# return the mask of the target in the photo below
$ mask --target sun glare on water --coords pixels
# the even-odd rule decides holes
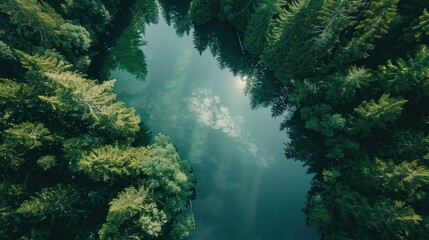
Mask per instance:
[[[236,87],[240,89],[241,90],[243,90],[245,88],[246,84],[247,76],[242,76],[244,77],[239,76],[235,78],[235,83]]]

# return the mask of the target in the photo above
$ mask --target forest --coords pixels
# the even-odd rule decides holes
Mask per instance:
[[[287,0],[191,0],[187,13],[177,20],[179,27],[188,19],[198,32],[199,26],[218,21],[225,22],[236,29],[240,43],[246,53],[253,55],[256,59],[252,70],[238,71],[239,75],[253,73],[247,82],[245,91],[249,95],[253,108],[271,106],[273,116],[285,116],[280,128],[288,133],[291,139],[286,145],[285,152],[286,156],[303,162],[315,176],[306,202],[307,223],[317,229],[323,239],[429,239],[429,220],[427,203],[429,199],[429,114],[427,109],[429,97],[429,2],[424,0],[403,1],[399,0]],[[223,66],[234,67],[236,63],[221,55],[225,52],[214,50],[223,60]],[[212,50],[221,43],[215,41],[208,44]]]
[[[201,52],[208,49],[216,56],[221,67],[231,69],[235,74],[248,76],[244,91],[250,98],[252,107],[270,107],[272,115],[284,119],[279,127],[287,133],[290,139],[285,145],[285,156],[302,162],[314,176],[304,209],[308,225],[317,229],[322,239],[429,239],[429,101],[429,2],[425,0],[197,0],[189,1],[159,0],[164,16],[180,36],[193,30],[195,47]],[[117,45],[119,49],[109,53],[113,59],[118,59],[122,48],[128,48],[131,55],[121,56],[133,61],[114,61],[107,63],[115,68],[126,69],[143,81],[147,73],[138,35],[143,34],[145,24],[155,22],[158,16],[156,2],[152,0],[121,1],[117,0],[5,0],[0,3],[0,227],[0,239],[118,239],[186,239],[196,225],[188,204],[195,196],[195,179],[188,163],[180,158],[177,150],[166,135],[154,136],[133,110],[117,99],[113,90],[114,82],[103,69],[91,81],[92,61],[104,45]],[[126,38],[111,38],[115,18],[129,15],[129,27],[122,30]],[[231,38],[224,38],[219,32],[231,31]],[[233,49],[232,42],[241,46]]]
[[[167,136],[159,135],[152,137],[152,133],[132,108],[117,100],[113,88],[116,80],[99,79],[93,80],[87,76],[91,61],[110,38],[115,20],[134,11],[139,13],[128,19],[132,26],[142,26],[156,18],[156,1],[80,0],[47,1],[35,0],[5,0],[0,3],[0,215],[0,239],[186,239],[195,225],[189,205],[194,196],[195,179],[189,164],[181,159],[176,148]],[[130,34],[140,34],[133,27]]]

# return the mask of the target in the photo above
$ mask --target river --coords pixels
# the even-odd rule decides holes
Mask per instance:
[[[189,35],[177,36],[175,30],[167,24],[164,18],[160,15],[158,23],[147,26],[143,38],[146,43],[142,48],[145,55],[148,72],[145,81],[138,80],[135,74],[117,68],[109,73],[111,77],[117,79],[115,90],[119,100],[134,108],[155,134],[161,133],[169,136],[178,149],[182,158],[190,161],[197,179],[196,198],[192,204],[196,222],[196,228],[191,239],[196,240],[251,240],[319,239],[316,231],[306,226],[303,209],[307,192],[310,187],[311,175],[307,175],[302,163],[286,159],[284,155],[284,142],[288,141],[286,133],[279,131],[279,125],[282,119],[271,118],[269,109],[263,108],[251,110],[248,97],[243,94],[243,90],[247,76],[235,76],[226,68],[221,70],[217,59],[207,50],[201,54],[194,47],[192,29]],[[230,40],[238,47],[236,38]]]

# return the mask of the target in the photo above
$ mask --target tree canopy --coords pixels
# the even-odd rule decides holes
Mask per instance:
[[[0,239],[103,239],[122,238],[155,239],[186,239],[194,227],[191,223],[188,206],[194,195],[195,180],[190,166],[182,159],[168,137],[160,135],[153,139],[148,128],[136,114],[134,109],[117,100],[113,88],[116,80],[92,80],[83,72],[89,67],[89,60],[95,53],[95,44],[101,40],[101,33],[108,31],[114,19],[118,17],[119,1],[84,0],[47,1],[25,0],[7,0],[0,3],[0,120],[0,223]],[[145,11],[136,16],[129,29],[130,35],[140,34],[145,21],[156,21],[155,1],[136,1],[132,6]],[[135,37],[130,47],[138,48],[140,44]],[[136,51],[137,59],[143,53]]]

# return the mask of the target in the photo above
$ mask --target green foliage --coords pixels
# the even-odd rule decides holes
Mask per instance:
[[[341,0],[339,1],[323,1],[316,18],[310,18],[310,22],[307,24],[312,27],[309,29],[302,29],[306,32],[300,35],[300,39],[295,40],[294,45],[292,45],[285,59],[285,67],[291,68],[291,72],[295,71],[299,74],[314,71],[324,59],[328,56],[332,56],[332,51],[336,46],[340,40],[344,31],[355,23],[355,20],[353,16],[362,5],[361,1],[347,0]],[[312,9],[310,8],[306,14],[312,14]]]
[[[20,34],[28,38],[35,36],[46,46],[51,46],[58,41],[58,30],[59,26],[64,20],[48,5],[44,2],[40,3],[36,0],[5,0],[0,6],[0,12],[4,13],[10,16],[11,23],[17,25]]]
[[[145,204],[145,200],[148,194],[144,187],[137,189],[133,187],[128,187],[118,194],[117,198],[112,200],[109,205],[110,205],[106,221],[103,225],[99,232],[100,239],[109,239],[117,237],[125,237],[125,235],[119,235],[126,233],[128,238],[136,237],[140,236],[138,234],[134,235],[136,233],[131,233],[127,231],[118,231],[120,227],[126,228],[127,227],[124,223],[140,213],[143,209]]]
[[[44,143],[49,142],[54,140],[50,133],[49,129],[48,129],[41,123],[37,123],[26,122],[14,126],[10,128],[5,131],[4,139],[4,143],[8,145],[9,147],[17,150],[22,153],[31,149],[40,148]]]
[[[20,92],[24,91],[28,91],[27,86],[16,82],[13,80],[0,78],[0,103],[9,102],[19,101],[19,98]]]
[[[0,4],[0,12],[9,15],[11,23],[16,25],[20,34],[28,39],[36,38],[42,44],[46,47],[53,47],[62,46],[66,52],[71,52],[72,49],[76,51],[84,51],[88,49],[91,41],[88,33],[83,27],[67,22],[49,6],[49,5],[42,1],[32,0],[6,0],[4,3]]]
[[[25,159],[31,156],[31,151],[39,151],[53,144],[58,138],[51,134],[50,130],[41,123],[24,122],[18,125],[15,125],[3,132],[2,140],[0,143],[0,149],[1,153],[0,158],[0,165],[3,169],[18,170],[25,161]]]
[[[302,44],[301,43],[295,34],[303,32],[305,29],[301,29],[308,21],[309,16],[306,13],[309,7],[309,1],[305,0],[300,0],[296,1],[291,1],[287,6],[287,10],[283,10],[279,13],[279,17],[271,23],[273,27],[269,33],[267,46],[264,48],[263,59],[266,64],[273,67],[275,72],[280,79],[283,79],[285,74],[283,70],[284,66],[287,62],[284,61],[288,53],[294,45]]]
[[[252,12],[254,2],[251,0],[218,0],[220,7],[219,17],[222,19],[226,19],[228,22],[241,31],[244,32],[246,24]]]
[[[350,120],[350,128],[352,133],[359,134],[366,134],[370,132],[372,128],[376,127],[377,128],[386,129],[386,124],[391,123],[395,121],[397,117],[401,115],[403,107],[407,101],[403,99],[399,98],[390,97],[390,94],[383,94],[376,103],[374,100],[366,101],[362,102],[358,107],[354,109],[354,112]]]
[[[397,12],[397,5],[399,0],[377,0],[370,2],[368,8],[364,10],[363,18],[355,28],[352,39],[343,47],[340,48],[336,56],[337,56],[336,62],[339,63],[351,62],[361,58],[366,58],[371,50],[375,48],[374,41],[388,32],[390,23],[392,22]]]
[[[124,32],[118,40],[115,45],[111,53],[111,65],[109,70],[115,69],[116,70],[122,70],[126,71],[130,73],[140,80],[145,80],[147,73],[147,67],[146,58],[141,48],[145,44],[140,38],[140,31],[137,31],[137,29],[129,27]]]
[[[117,180],[117,178],[124,178],[132,176],[137,176],[140,172],[138,166],[144,159],[147,150],[143,148],[133,148],[121,149],[117,146],[108,145],[95,149],[82,157],[78,163],[78,169],[88,175],[93,181],[106,181]]]
[[[323,231],[328,231],[327,227],[332,225],[332,211],[324,206],[323,200],[321,195],[320,194],[316,194],[312,196],[308,204],[311,208],[311,212],[308,216],[308,224],[311,226],[317,226]]]
[[[149,1],[136,1],[130,8],[131,19],[129,24],[123,31],[123,32],[108,51],[108,55],[105,63],[103,63],[104,67],[99,71],[102,78],[110,78],[110,71],[120,70],[127,71],[138,79],[144,81],[147,74],[147,67],[146,58],[141,48],[147,43],[141,38],[145,31],[146,24],[158,22],[158,10],[155,0],[151,0]]]
[[[62,49],[63,49],[68,52],[73,52],[84,51],[88,49],[91,45],[91,39],[88,32],[85,28],[67,22],[61,25],[60,24],[59,31],[62,33],[59,35],[59,39]]]
[[[132,175],[143,174],[149,178],[138,188],[131,187],[120,193],[117,198],[110,203],[110,207],[106,222],[101,229],[99,233],[101,239],[117,238],[124,233],[128,236],[146,236],[157,237],[163,235],[169,223],[176,221],[175,215],[186,209],[187,201],[192,195],[193,180],[190,175],[190,169],[178,156],[177,152],[167,137],[160,135],[155,138],[155,143],[147,148],[133,149],[127,149],[114,154],[121,154],[119,164],[109,167],[109,172],[100,177],[91,177],[95,180],[113,179],[107,175],[115,174],[122,175]],[[85,171],[90,177],[103,170],[107,164],[103,163],[97,159],[89,160],[98,166],[92,167],[93,171]],[[129,227],[129,221],[141,225],[140,227],[133,226]],[[170,234],[177,234],[177,230],[172,229]],[[82,161],[89,162],[85,157]]]
[[[2,170],[0,182],[0,239],[98,239],[97,233],[105,231],[107,235],[104,239],[131,237],[139,238],[169,236],[175,217],[185,210],[192,197],[195,184],[189,166],[182,161],[170,143],[158,144],[148,147],[151,133],[149,129],[135,113],[134,109],[125,107],[125,103],[117,101],[113,90],[114,80],[97,83],[76,70],[85,68],[86,62],[94,53],[93,45],[99,34],[105,31],[117,10],[118,0],[92,0],[88,1],[74,0],[57,1],[21,0],[7,0],[0,3],[0,60],[3,67],[0,71],[0,166]],[[157,14],[156,3],[152,1],[138,1],[136,12],[128,32],[134,39],[120,43],[136,49],[130,58],[142,59],[138,64],[143,62],[140,36],[146,21],[155,21]],[[139,198],[144,198],[137,214],[117,219],[123,212],[129,211]],[[146,70],[140,70],[133,64],[124,67],[134,70],[144,78]],[[134,194],[137,198],[125,197]],[[137,190],[132,186],[140,186]]]
[[[334,135],[335,131],[343,129],[345,126],[346,121],[340,114],[334,113],[330,106],[325,104],[317,105],[310,107],[304,107],[300,110],[300,114],[303,121],[305,121],[305,128],[319,132],[331,138]]]
[[[422,219],[420,215],[416,214],[413,209],[404,202],[391,200],[381,197],[376,197],[374,202],[370,202],[365,196],[361,195],[347,185],[342,184],[339,180],[334,180],[325,184],[322,192],[313,194],[310,204],[312,209],[308,213],[311,220],[310,224],[317,227],[322,230],[322,234],[329,239],[336,239],[341,236],[354,239],[358,238],[373,239],[407,239],[418,231],[416,228]],[[352,223],[354,224],[354,229],[346,228]],[[331,229],[335,223],[337,230]],[[348,219],[348,222],[341,221],[341,219]]]
[[[72,66],[67,62],[62,59],[61,59],[56,56],[48,54],[41,55],[39,54],[31,55],[21,51],[17,50],[14,51],[17,53],[21,63],[23,67],[31,71],[67,71],[71,70]]]
[[[80,75],[72,72],[45,72],[44,74],[50,82],[55,92],[55,96],[40,96],[40,99],[50,104],[56,110],[72,115],[80,115],[82,119],[88,121],[94,127],[101,127],[112,133],[113,136],[126,137],[134,137],[139,128],[140,118],[134,114],[135,110],[130,108],[126,108],[123,102],[113,102],[116,96],[113,91],[114,80],[106,81],[102,84],[98,84],[93,81],[89,81]]]
[[[402,199],[409,202],[422,201],[429,196],[424,190],[429,186],[429,170],[424,166],[418,165],[417,161],[404,162],[397,164],[391,161],[386,161],[376,158],[372,171],[368,172],[368,177],[373,179],[377,184],[373,187],[387,195],[399,193]]]
[[[187,212],[183,213],[183,211],[180,215],[176,216],[172,225],[172,230],[170,235],[172,239],[181,240],[188,239],[188,238],[191,234],[192,230],[195,229],[195,221],[191,213]]]
[[[0,238],[5,239],[7,239],[9,235],[10,236],[12,232],[15,232],[20,221],[19,215],[15,210],[8,206],[6,206],[2,204],[1,206],[0,204],[0,224],[2,227],[0,230]]]
[[[108,25],[112,20],[112,16],[110,12],[106,9],[105,2],[107,1],[91,0],[65,0],[61,5],[63,11],[66,17],[69,18],[79,20],[80,24],[82,25],[87,29],[92,29],[94,33],[98,34],[105,30]]]
[[[56,165],[57,164],[57,160],[55,156],[53,155],[48,155],[40,157],[37,161],[37,163],[41,169],[45,170],[45,171],[50,169]]]
[[[269,25],[273,16],[280,13],[283,9],[278,5],[280,5],[277,0],[262,0],[257,6],[254,14],[252,14],[248,22],[245,33],[245,37],[243,42],[246,50],[253,54],[261,54],[263,50],[269,30]]]
[[[218,5],[216,0],[193,0],[191,3],[189,12],[190,16],[190,17],[195,23],[199,24],[203,24],[211,20],[217,13],[218,9]]]
[[[336,72],[333,76],[329,76],[318,82],[321,86],[321,91],[325,94],[328,101],[335,104],[347,102],[354,100],[358,91],[368,86],[373,80],[373,76],[370,70],[363,67],[358,67],[353,65],[344,73]]]
[[[414,58],[410,58],[406,61],[403,59],[397,59],[395,63],[388,61],[387,64],[379,67],[380,77],[383,81],[385,90],[395,95],[405,96],[415,102],[420,101],[425,97],[429,96],[429,83],[427,80],[429,76],[429,51],[427,46],[422,46],[418,51]]]
[[[416,35],[415,37],[418,38],[422,37],[423,34],[427,36],[429,36],[429,14],[426,8],[425,8],[422,13],[422,14],[419,18],[419,22],[418,26],[415,27],[415,29],[420,30]]]
[[[73,172],[78,170],[77,164],[79,160],[81,157],[92,149],[101,147],[101,139],[87,134],[85,135],[66,139],[63,143],[64,158],[68,160],[70,168]]]
[[[79,203],[80,199],[78,193],[73,188],[66,186],[59,185],[49,188],[44,188],[29,199],[23,202],[19,208],[18,208],[17,212],[23,214],[34,221],[50,220],[52,224],[56,220],[60,219],[64,217],[69,217],[72,213],[75,218],[74,214],[78,214],[74,211],[75,207],[74,205]]]
[[[12,49],[5,43],[4,42],[0,40],[0,57],[1,59],[10,60],[15,60],[15,56]]]

